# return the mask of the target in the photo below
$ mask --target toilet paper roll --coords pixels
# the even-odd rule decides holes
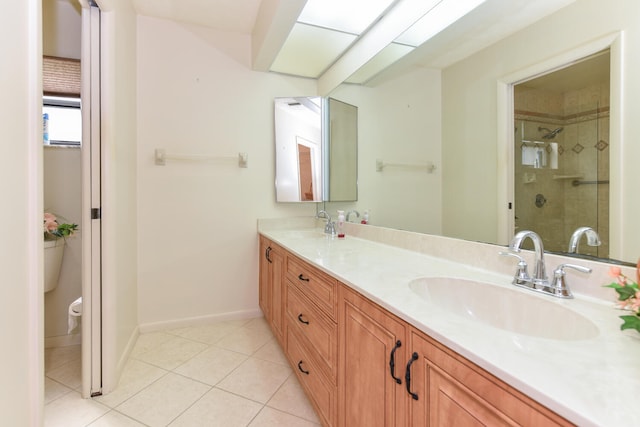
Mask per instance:
[[[82,297],[80,297],[69,305],[68,314],[68,335],[78,326],[78,319],[82,314]]]

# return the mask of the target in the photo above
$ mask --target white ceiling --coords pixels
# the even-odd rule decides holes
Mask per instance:
[[[202,26],[222,31],[251,35],[254,47],[269,49],[267,53],[253,52],[254,68],[267,71],[285,40],[306,0],[131,0],[137,12],[143,15],[174,20],[181,23]],[[472,54],[568,5],[576,0],[489,0],[439,34],[407,55],[391,68],[390,74],[401,72],[408,67],[417,66],[444,68]],[[340,70],[343,82],[358,69]],[[324,74],[332,74],[331,66]],[[255,66],[259,61],[263,66]],[[356,42],[352,50],[358,47]],[[340,82],[332,81],[333,85]],[[324,76],[318,78],[321,82]],[[401,2],[411,0],[397,0]]]

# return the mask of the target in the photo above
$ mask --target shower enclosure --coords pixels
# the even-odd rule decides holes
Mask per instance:
[[[580,242],[577,253],[606,258],[609,253],[609,56],[607,51],[566,68],[514,86],[515,147],[514,172],[515,232],[526,229],[533,230],[541,236],[548,251],[567,252],[571,235],[579,227],[590,227],[597,231],[602,242],[600,246],[588,246],[585,237]]]

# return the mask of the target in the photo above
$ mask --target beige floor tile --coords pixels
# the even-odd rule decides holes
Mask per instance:
[[[264,407],[263,409],[249,425],[249,427],[284,427],[282,426],[291,427],[316,427],[320,425],[272,408]]]
[[[244,319],[242,320],[224,321],[205,325],[169,330],[168,333],[180,336],[189,339],[209,344],[213,344],[249,322],[252,319]]]
[[[78,392],[72,391],[44,406],[45,427],[83,427],[89,424],[110,410],[109,408],[90,399],[83,399]]]
[[[246,427],[261,409],[263,405],[230,393],[215,388],[210,391],[171,424],[170,427]]]
[[[281,364],[285,365],[289,365],[288,361],[284,353],[276,339],[274,338],[261,347],[258,351],[257,351],[251,356],[259,359]]]
[[[170,340],[165,342],[151,350],[136,356],[136,359],[140,360],[167,370],[172,370],[209,347],[205,344],[185,339],[181,337],[173,336]]]
[[[45,349],[44,357],[45,363],[45,373],[49,372],[49,371],[69,362],[73,360],[81,360],[81,345],[72,345],[74,346],[54,347]]]
[[[267,406],[274,408],[319,424],[320,422],[315,412],[298,381],[297,377],[293,373],[268,402]]]
[[[110,411],[92,423],[87,426],[90,427],[145,427],[145,425],[138,422],[116,411]]]
[[[81,359],[73,359],[51,370],[45,374],[46,376],[66,386],[75,390],[79,389],[82,384]]]
[[[242,327],[233,333],[226,336],[214,344],[217,345],[216,346],[248,355],[252,355],[254,353],[272,339],[273,339],[273,334],[269,331],[262,330],[262,328],[258,327],[252,328]]]
[[[241,365],[216,386],[222,389],[262,403],[266,403],[286,380],[291,373],[291,369],[289,367],[274,363],[257,359],[250,358]]]
[[[152,332],[150,333],[140,334],[137,339],[136,343],[131,353],[131,357],[136,357],[141,354],[145,353],[156,348],[170,340],[174,338],[174,336],[170,334],[163,332]]]
[[[215,347],[211,347],[183,364],[173,371],[177,373],[213,386],[219,382],[246,360],[249,357],[243,354]]]
[[[127,363],[124,369],[121,377],[116,388],[112,392],[105,395],[94,398],[97,401],[112,408],[117,406],[129,398],[166,374],[168,371],[135,359],[130,359]]]
[[[45,376],[44,383],[45,390],[44,399],[44,404],[47,404],[56,399],[72,391],[72,389],[61,384]]]
[[[260,317],[256,318],[253,318],[242,327],[244,328],[252,330],[261,331],[265,333],[270,333],[271,329],[268,323],[264,317]]]
[[[168,374],[152,384],[117,407],[118,411],[134,419],[150,426],[166,426],[174,419],[204,395],[211,388],[206,385],[172,373]]]

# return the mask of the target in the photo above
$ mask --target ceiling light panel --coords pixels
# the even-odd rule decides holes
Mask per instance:
[[[308,0],[298,20],[300,22],[354,34],[359,35],[369,27],[395,0]]]
[[[273,64],[270,69],[272,71],[314,78],[319,77],[323,71],[335,61],[352,43],[356,39],[355,35],[325,29],[309,25],[297,23],[292,30]]]
[[[395,41],[399,43],[407,44],[413,46],[418,46],[425,42],[486,1],[487,0],[442,0],[399,37]]]

